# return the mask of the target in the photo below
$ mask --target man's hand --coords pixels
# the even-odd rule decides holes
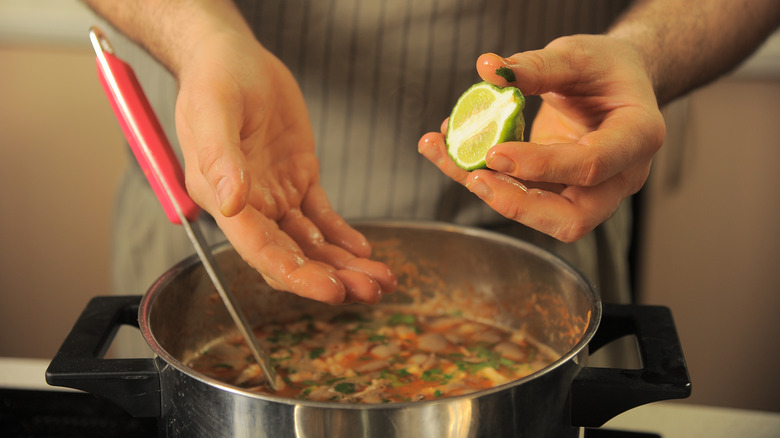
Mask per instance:
[[[368,259],[371,252],[367,240],[334,212],[319,182],[319,164],[314,152],[314,141],[308,114],[297,83],[283,64],[253,39],[241,34],[221,32],[199,40],[187,58],[183,58],[177,75],[180,87],[176,109],[177,132],[185,159],[185,172],[188,191],[197,203],[214,216],[218,224],[240,255],[263,275],[271,286],[325,302],[338,303],[353,301],[376,303],[384,292],[392,292],[397,284],[395,278],[386,265]]]
[[[557,39],[541,50],[515,54],[505,60],[494,54],[481,55],[476,68],[483,79],[499,86],[514,85],[527,95],[541,95],[543,103],[531,129],[529,142],[508,142],[491,147],[486,159],[488,168],[469,172],[459,169],[447,155],[444,137],[446,120],[440,132],[424,134],[418,145],[419,151],[450,177],[464,185],[502,215],[566,242],[577,241],[614,213],[621,201],[638,191],[647,179],[652,158],[664,141],[665,125],[656,100],[651,81],[638,54],[631,46],[608,36],[581,35]],[[508,84],[495,70],[505,66],[513,70],[517,81]]]

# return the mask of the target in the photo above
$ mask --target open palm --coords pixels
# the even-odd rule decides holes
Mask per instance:
[[[384,264],[369,260],[370,248],[365,238],[333,211],[319,181],[319,163],[314,153],[314,141],[306,108],[297,83],[283,64],[256,42],[227,35],[201,43],[191,64],[198,67],[183,71],[179,76],[180,88],[176,111],[177,131],[184,156],[187,187],[192,198],[213,216],[228,239],[244,259],[261,273],[271,286],[330,303],[350,301],[376,302],[383,292],[391,292],[395,286],[395,277]]]

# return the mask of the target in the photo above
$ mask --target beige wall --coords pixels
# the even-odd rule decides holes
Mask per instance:
[[[645,302],[672,307],[692,376],[693,394],[689,402],[780,411],[780,350],[777,339],[780,331],[780,190],[780,80],[756,80],[737,77],[721,81],[694,93],[689,100],[678,104],[667,113],[668,135],[666,144],[656,158],[648,188],[648,228],[644,237],[645,265],[641,292]]]
[[[0,209],[0,356],[52,357],[90,296],[109,294],[109,230],[113,195],[125,158],[121,132],[97,80],[93,55],[86,43],[83,50],[39,47],[0,47]]]

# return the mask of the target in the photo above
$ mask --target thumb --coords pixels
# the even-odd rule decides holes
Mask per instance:
[[[581,73],[580,69],[576,69],[570,56],[559,56],[563,53],[549,46],[545,49],[518,53],[508,58],[504,58],[492,53],[482,54],[477,61],[477,69],[481,78],[486,81],[498,86],[515,86],[527,95],[539,95],[553,91],[561,91],[562,87],[572,86],[572,78]],[[507,69],[511,73],[507,75]],[[514,80],[510,81],[507,77]]]
[[[226,104],[213,93],[200,93],[196,104],[190,104],[187,99],[180,96],[176,110],[177,128],[187,168],[187,186],[193,199],[205,208],[210,205],[215,205],[219,212],[226,217],[234,216],[242,211],[247,202],[250,184],[245,157],[240,147],[240,129],[241,123],[237,118],[240,112]]]

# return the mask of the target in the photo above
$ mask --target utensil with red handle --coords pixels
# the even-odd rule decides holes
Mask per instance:
[[[219,269],[196,220],[201,210],[188,195],[185,185],[183,171],[131,67],[114,55],[112,47],[101,30],[93,26],[90,30],[90,39],[97,56],[98,76],[115,114],[137,160],[171,222],[183,226],[204,267],[258,364],[270,388],[276,391],[276,374],[269,357],[256,338],[235,297],[227,286],[224,277]]]

